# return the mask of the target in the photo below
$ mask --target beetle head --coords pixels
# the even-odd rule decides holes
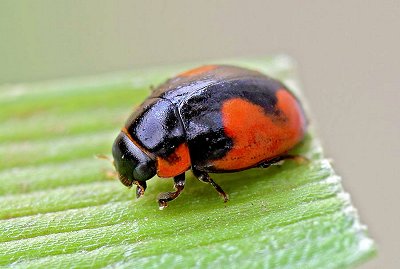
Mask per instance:
[[[137,186],[137,196],[139,197],[143,194],[146,187],[146,183],[145,181],[153,177],[156,173],[156,168],[155,161],[152,159],[130,140],[128,136],[124,133],[120,132],[114,143],[112,148],[112,152],[114,160],[115,167],[119,177],[120,181],[126,186],[130,187],[134,184],[138,185]]]

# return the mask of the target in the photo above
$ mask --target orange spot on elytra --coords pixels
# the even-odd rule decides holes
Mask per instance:
[[[173,177],[178,175],[186,171],[190,167],[191,163],[190,159],[189,150],[186,144],[183,143],[177,147],[175,151],[166,158],[157,157],[157,175],[160,177]]]
[[[207,65],[205,66],[199,67],[182,73],[177,76],[182,77],[188,77],[192,76],[199,75],[208,71],[210,71],[216,68],[218,66],[214,65]]]
[[[225,101],[221,111],[225,134],[233,140],[233,148],[222,158],[213,162],[216,169],[223,170],[238,170],[250,167],[279,155],[287,151],[297,144],[303,138],[305,120],[301,109],[295,98],[285,90],[278,90],[276,94],[278,100],[277,107],[282,113],[275,115],[267,114],[262,107],[242,98],[236,98]]]

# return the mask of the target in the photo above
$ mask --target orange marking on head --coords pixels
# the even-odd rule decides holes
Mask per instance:
[[[218,67],[215,65],[207,65],[205,66],[199,67],[182,73],[177,76],[182,77],[189,77],[197,75],[199,75],[208,71],[210,71]]]
[[[191,164],[190,156],[188,147],[186,143],[183,143],[177,147],[175,151],[166,158],[157,157],[157,175],[160,177],[173,177],[178,175],[188,170]]]
[[[251,167],[261,162],[277,156],[289,150],[302,139],[304,131],[302,124],[304,124],[304,119],[301,109],[292,95],[285,90],[278,90],[277,95],[278,100],[277,106],[283,113],[279,116],[266,114],[263,108],[244,99],[240,98],[236,98],[228,100],[222,105],[222,115],[224,130],[227,136],[233,140],[233,148],[221,159],[213,161],[213,165],[218,169],[225,170],[237,170]]]

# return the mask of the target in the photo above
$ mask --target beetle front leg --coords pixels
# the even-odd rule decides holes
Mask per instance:
[[[137,185],[136,192],[136,197],[139,198],[144,195],[144,193],[147,187],[146,181],[134,181],[133,184]]]
[[[174,192],[170,192],[160,193],[158,196],[159,209],[161,210],[168,206],[167,202],[171,201],[175,199],[179,196],[181,192],[184,188],[185,184],[185,173],[183,173],[179,175],[174,177],[174,188],[177,190]]]
[[[195,177],[202,182],[211,184],[216,190],[223,198],[225,203],[229,200],[228,196],[218,184],[213,181],[211,177],[207,173],[194,169],[192,169],[192,171]]]

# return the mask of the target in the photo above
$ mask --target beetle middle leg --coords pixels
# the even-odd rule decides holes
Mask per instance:
[[[159,209],[161,210],[168,206],[168,203],[166,203],[175,199],[179,196],[181,192],[184,188],[185,184],[185,173],[183,173],[179,175],[174,177],[174,188],[177,190],[174,192],[168,192],[160,193],[158,196]]]
[[[228,196],[218,184],[213,181],[211,177],[207,173],[194,169],[192,169],[192,171],[195,177],[202,182],[211,184],[216,190],[223,198],[225,203],[229,200]]]

